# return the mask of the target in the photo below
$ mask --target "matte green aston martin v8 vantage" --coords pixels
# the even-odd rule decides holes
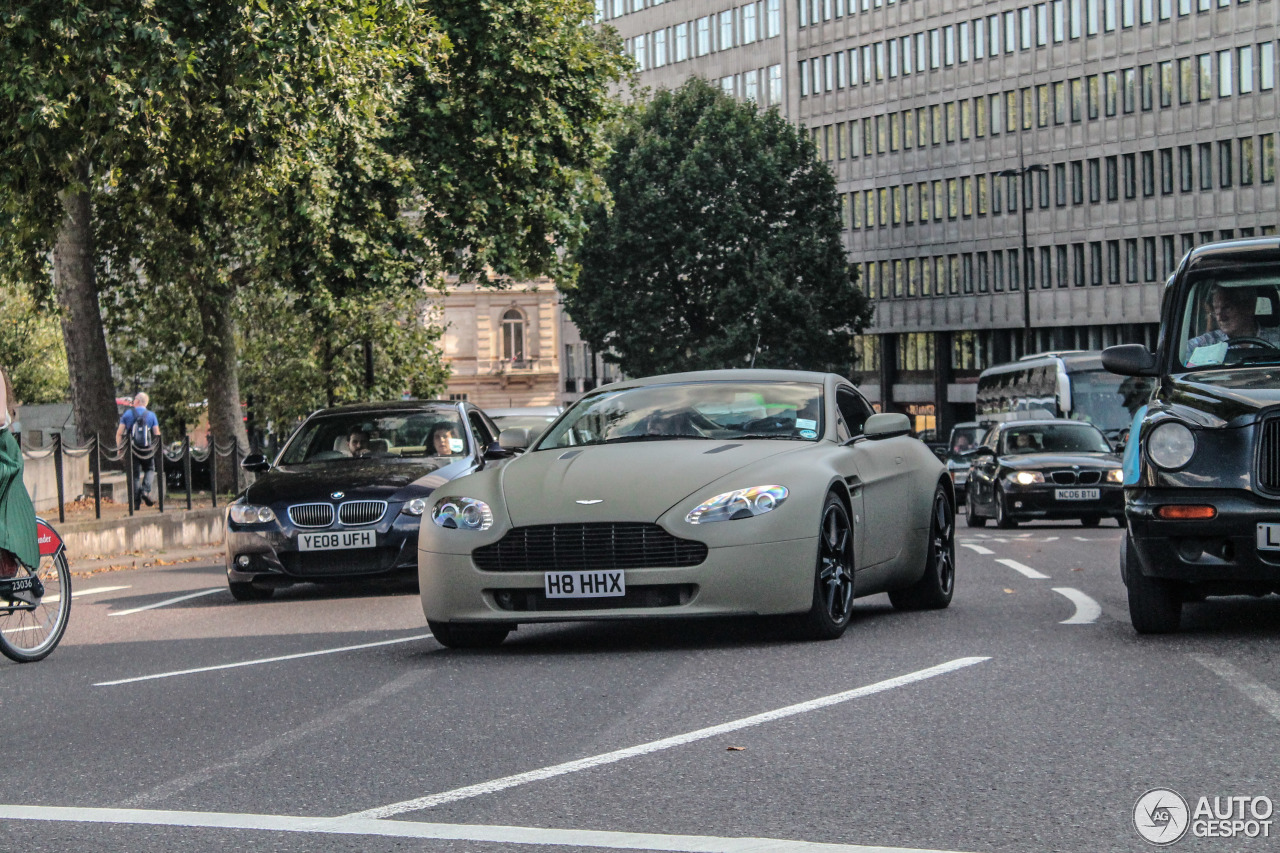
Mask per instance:
[[[449,647],[498,645],[519,622],[791,613],[802,634],[815,639],[837,639],[849,622],[854,598],[885,592],[898,609],[942,608],[950,604],[954,583],[954,498],[945,467],[924,444],[912,437],[906,415],[876,413],[850,382],[834,374],[763,370],[722,370],[665,375],[612,384],[587,395],[563,414],[518,458],[443,485],[432,495],[431,524],[423,524],[419,540],[419,572],[424,613],[435,638]],[[521,447],[528,441],[522,430],[509,430],[499,440],[506,447]]]

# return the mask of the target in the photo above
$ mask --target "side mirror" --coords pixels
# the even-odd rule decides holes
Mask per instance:
[[[995,458],[995,453],[991,448],[984,446],[980,446],[971,450],[962,453],[960,457],[971,460],[974,460],[980,457],[988,457]]]
[[[498,443],[503,449],[511,451],[521,451],[526,450],[529,446],[531,437],[527,428],[512,427],[508,429],[502,430],[498,438]]]
[[[1105,369],[1115,374],[1125,376],[1156,376],[1158,371],[1155,355],[1142,344],[1124,344],[1106,348],[1101,355],[1102,363]]]
[[[947,461],[948,454],[947,449],[943,446],[932,446],[931,449],[934,454],[939,460],[943,462]]]
[[[881,440],[894,437],[909,435],[912,431],[910,420],[907,415],[895,413],[879,413],[868,417],[864,427],[864,436],[870,440]]]
[[[490,461],[506,459],[514,455],[514,451],[504,448],[499,442],[494,442],[484,451],[483,458]]]
[[[261,454],[252,454],[245,457],[241,463],[241,467],[248,472],[260,473],[270,470],[270,464],[265,455]]]

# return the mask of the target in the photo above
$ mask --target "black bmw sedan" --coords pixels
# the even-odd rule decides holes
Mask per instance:
[[[314,412],[290,437],[272,464],[263,455],[245,458],[244,467],[260,475],[227,510],[226,554],[230,592],[238,601],[268,598],[276,588],[299,582],[322,582],[416,573],[418,531],[428,497],[437,486],[511,455],[497,444],[498,430],[488,415],[466,402],[416,401],[343,406]]]
[[[967,522],[970,527],[981,527],[992,517],[1000,528],[1014,528],[1019,521],[1049,519],[1079,519],[1084,526],[1096,526],[1103,517],[1123,518],[1124,504],[1121,461],[1099,429],[1085,422],[1059,419],[997,423],[978,448],[969,454],[972,463],[967,484]]]

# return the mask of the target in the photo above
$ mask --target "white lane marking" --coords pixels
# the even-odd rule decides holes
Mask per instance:
[[[1058,541],[1060,537],[1054,536],[1051,537],[1046,537],[1039,541],[1046,542],[1044,543]]]
[[[1067,598],[1075,605],[1076,611],[1071,617],[1058,624],[1092,624],[1103,614],[1100,604],[1086,594],[1073,588],[1063,587],[1057,587],[1051,589]]]
[[[113,686],[158,679],[264,664],[376,647],[432,638],[431,633],[403,638],[294,654],[262,659],[258,659],[169,672],[96,683],[92,686]]]
[[[220,587],[211,589],[204,590],[173,598],[136,608],[120,611],[112,612],[107,615],[114,617],[125,616],[159,608],[200,597],[223,591],[224,587]]]
[[[1086,542],[1092,542],[1096,540],[1087,537],[1076,536],[1072,537],[1077,541]]]
[[[677,853],[947,853],[939,850],[811,842],[769,838],[676,835],[530,827],[431,823],[415,821],[395,821],[342,817],[338,818],[208,812],[0,805],[0,819],[93,823],[122,825],[167,826],[447,840],[533,845],[553,845],[592,848],[658,851]]]
[[[493,793],[513,787],[588,769],[663,750],[780,719],[816,710],[924,680],[989,660],[989,656],[958,659],[932,667],[872,684],[679,735],[590,757],[538,769],[414,799],[391,804],[346,815],[352,818],[381,818]]]
[[[999,558],[995,561],[1000,563],[1018,572],[1031,579],[1047,579],[1048,576],[1038,571],[1015,560],[1004,558]]]
[[[968,548],[978,554],[983,555],[991,555],[996,553],[989,549],[979,545],[966,543],[962,543],[962,547]]]
[[[1280,693],[1257,680],[1225,659],[1212,655],[1192,653],[1188,656],[1213,672],[1260,707],[1263,711],[1280,721]]]
[[[4,629],[1,633],[6,634],[10,634],[33,630],[44,630],[46,626],[42,625],[29,625],[16,628]]]
[[[92,595],[109,592],[130,589],[129,585],[121,586],[109,586],[93,588],[82,590],[73,590],[73,600]],[[47,603],[60,601],[61,595],[55,595],[47,597],[41,600]]]

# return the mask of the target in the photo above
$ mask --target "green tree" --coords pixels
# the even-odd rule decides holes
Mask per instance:
[[[763,113],[694,78],[675,91],[660,91],[620,126],[605,176],[614,204],[594,206],[587,219],[589,231],[578,254],[580,279],[565,295],[565,307],[587,342],[634,377],[693,368],[759,367],[847,371],[853,366],[853,337],[868,323],[871,309],[844,254],[834,177],[818,159],[807,135],[772,110]]]
[[[8,370],[17,397],[21,402],[29,404],[60,402],[66,398],[69,381],[66,356],[61,337],[56,310],[39,304],[26,289],[3,284],[0,288],[0,364]]]

